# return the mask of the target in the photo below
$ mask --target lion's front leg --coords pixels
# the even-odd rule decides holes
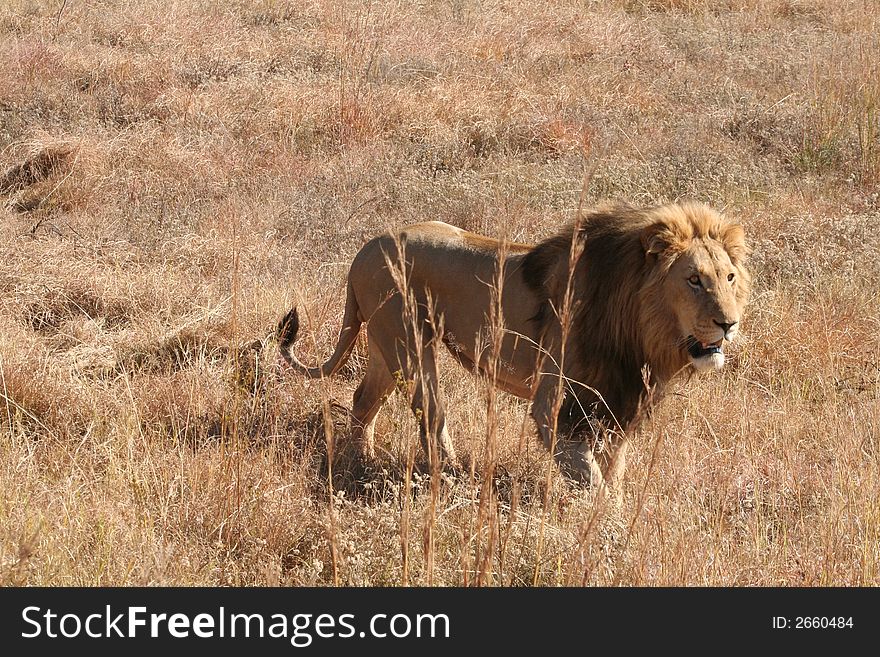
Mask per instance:
[[[618,433],[608,431],[601,448],[594,451],[595,460],[601,472],[603,483],[602,493],[615,507],[621,508],[623,500],[623,485],[629,441],[625,436]]]
[[[557,442],[554,456],[561,471],[570,478],[600,491],[604,486],[604,477],[599,463],[589,442],[585,440],[562,439]]]
[[[561,404],[556,402],[557,390],[556,377],[545,375],[533,400],[532,413],[545,448],[552,452],[560,470],[570,478],[595,488],[599,494],[619,507],[622,503],[623,485],[628,441],[623,434],[605,430],[601,440],[571,438],[559,434],[558,410]]]
[[[567,477],[591,486],[602,485],[603,477],[601,469],[593,453],[592,447],[587,441],[570,439],[559,435],[558,414],[561,402],[557,401],[560,394],[558,387],[558,378],[551,373],[544,373],[533,400],[531,412],[545,448],[552,453],[559,468]]]
[[[609,432],[600,445],[598,441],[586,440],[561,440],[557,446],[555,456],[561,470],[573,479],[589,485],[596,491],[600,499],[610,502],[614,508],[621,508],[623,500],[623,483],[628,442],[626,438]]]

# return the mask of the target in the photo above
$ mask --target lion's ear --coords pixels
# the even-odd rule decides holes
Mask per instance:
[[[722,243],[731,260],[735,264],[739,264],[745,261],[749,253],[748,247],[745,242],[745,233],[741,224],[728,224],[724,229],[721,238]]]
[[[641,241],[646,255],[660,255],[669,249],[679,239],[666,223],[662,222],[657,222],[644,228],[641,235]]]

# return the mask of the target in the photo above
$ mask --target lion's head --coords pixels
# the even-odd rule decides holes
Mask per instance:
[[[644,400],[646,371],[655,392],[662,394],[663,384],[690,366],[699,371],[720,368],[724,363],[724,343],[736,337],[751,283],[743,262],[747,253],[742,226],[727,221],[708,206],[689,202],[644,209],[621,204],[602,205],[584,215],[577,224],[542,242],[526,256],[523,268],[525,282],[547,299],[537,317],[546,327],[558,321],[555,309],[563,308],[566,285],[573,284],[574,316],[571,327],[566,376],[589,386],[576,389],[565,425],[576,425],[579,417],[613,418],[623,424],[637,416]],[[568,275],[573,236],[582,246],[572,277]]]
[[[662,206],[647,213],[648,225],[642,230],[641,239],[648,265],[654,269],[649,285],[645,287],[647,316],[643,317],[643,338],[652,343],[652,350],[668,349],[674,343],[682,358],[687,360],[698,371],[720,369],[725,363],[724,345],[736,337],[750,290],[750,277],[744,266],[746,251],[743,228],[738,224],[729,223],[708,206],[696,204]],[[654,333],[650,328],[662,323],[665,330]],[[663,340],[659,345],[653,337]]]

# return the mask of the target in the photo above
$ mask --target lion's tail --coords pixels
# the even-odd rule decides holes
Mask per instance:
[[[310,378],[320,378],[334,375],[347,360],[353,348],[362,323],[357,302],[350,282],[347,287],[347,294],[342,328],[333,354],[326,362],[319,366],[309,367],[300,362],[292,352],[292,345],[296,340],[299,329],[299,320],[298,313],[295,307],[289,311],[279,323],[276,334],[280,353],[295,371]]]

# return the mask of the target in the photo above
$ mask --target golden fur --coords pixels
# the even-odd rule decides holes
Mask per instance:
[[[361,324],[367,322],[369,356],[365,376],[355,392],[352,411],[355,437],[368,457],[373,454],[373,427],[380,405],[394,387],[398,371],[411,383],[411,405],[420,422],[421,441],[430,457],[456,461],[437,384],[436,350],[442,342],[463,366],[487,373],[499,388],[532,401],[532,413],[546,447],[552,450],[563,470],[576,478],[617,486],[624,468],[625,435],[675,375],[684,370],[720,368],[724,363],[723,341],[734,338],[750,288],[743,229],[701,204],[674,204],[641,210],[625,205],[603,206],[585,215],[581,221],[537,245],[507,244],[439,222],[421,223],[369,241],[356,256],[349,272],[343,327],[334,354],[321,367],[307,368],[290,352],[299,327],[295,308],[279,323],[280,352],[295,370],[313,378],[335,374],[351,352]],[[491,321],[500,306],[501,323]]]

